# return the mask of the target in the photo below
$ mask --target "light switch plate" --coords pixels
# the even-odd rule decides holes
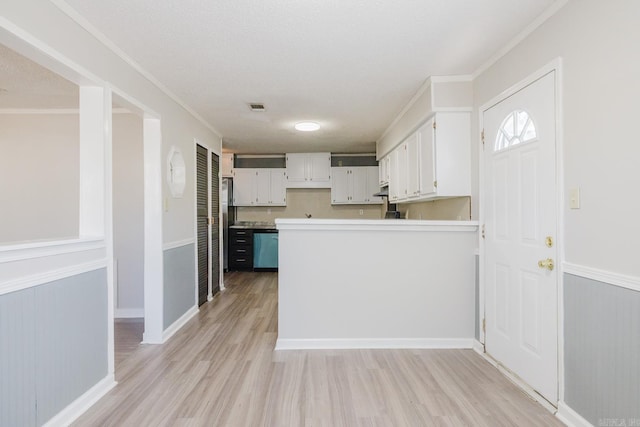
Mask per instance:
[[[580,189],[578,188],[573,188],[569,190],[569,205],[570,209],[580,209]]]

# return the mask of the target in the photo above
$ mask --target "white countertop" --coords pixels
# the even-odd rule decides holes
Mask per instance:
[[[437,232],[446,231],[461,232],[478,231],[478,221],[441,221],[419,220],[391,219],[370,220],[348,219],[290,219],[280,218],[275,220],[277,230],[341,230],[364,231],[406,231]]]

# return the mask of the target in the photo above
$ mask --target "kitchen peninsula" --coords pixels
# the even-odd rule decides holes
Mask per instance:
[[[279,263],[278,338],[275,349],[329,348],[471,348],[474,342],[476,259],[478,221],[360,220],[305,219],[276,219],[276,226],[279,232]]]

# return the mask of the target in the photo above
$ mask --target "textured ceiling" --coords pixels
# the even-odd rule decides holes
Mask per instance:
[[[242,153],[279,153],[292,151],[373,152],[375,142],[429,75],[471,74],[551,5],[555,0],[183,0],[66,0],[84,18],[212,125],[222,134],[225,149]],[[300,120],[315,120],[323,126],[319,132],[302,134],[293,130],[293,125]],[[263,102],[267,112],[250,112],[248,102]]]
[[[0,109],[23,109],[78,108],[79,100],[79,91],[78,86],[30,60],[1,44],[0,45]]]

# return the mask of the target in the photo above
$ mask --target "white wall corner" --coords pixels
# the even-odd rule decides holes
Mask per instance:
[[[192,318],[199,313],[199,308],[195,305],[192,307],[178,319],[163,332],[162,343],[164,343],[167,341],[176,333]]]
[[[47,427],[68,426],[79,417],[117,385],[112,372],[96,384],[75,400],[52,418],[47,421],[43,426]]]
[[[593,425],[586,420],[571,408],[563,401],[559,401],[558,404],[558,410],[556,414],[556,417],[568,426],[571,427],[593,427]]]

